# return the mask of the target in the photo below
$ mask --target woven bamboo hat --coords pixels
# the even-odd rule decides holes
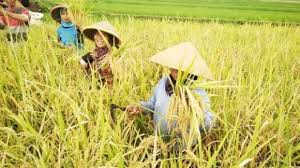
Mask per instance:
[[[201,76],[204,78],[209,79],[213,79],[213,78],[212,74],[205,61],[201,57],[198,51],[192,43],[188,42],[184,42],[166,49],[158,53],[150,58],[151,61],[162,65],[167,67],[176,69],[182,71],[187,72],[194,75]]]
[[[50,11],[50,12],[52,19],[58,22],[60,22],[61,19],[60,12],[62,9],[66,9],[70,8],[66,5],[62,4],[63,5],[58,5],[53,7]]]
[[[107,21],[103,21],[96,23],[90,26],[84,27],[82,33],[83,31],[84,36],[85,36],[92,41],[94,41],[94,36],[97,32],[102,31],[100,32],[105,33],[109,35],[112,39],[109,39],[110,42],[115,44],[115,46],[119,47],[121,45],[121,41],[120,37],[117,32],[115,28]]]

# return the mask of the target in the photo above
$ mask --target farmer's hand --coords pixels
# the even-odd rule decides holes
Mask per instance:
[[[128,107],[127,105],[126,112],[127,110],[128,114],[133,115],[137,115],[142,113],[143,111],[143,109],[141,107],[133,105],[129,105]]]

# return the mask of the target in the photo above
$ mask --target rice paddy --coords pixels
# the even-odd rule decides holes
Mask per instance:
[[[238,21],[243,22],[247,21],[258,22],[294,23],[300,23],[300,6],[299,1],[286,1],[288,0],[272,1],[246,0],[212,0],[208,1],[204,0],[163,0],[165,1],[157,0],[104,0],[100,1],[92,0],[88,0],[86,6],[91,10],[93,14],[118,15],[122,14],[125,15],[133,15],[139,17],[155,17],[162,16],[184,18],[195,18],[199,20],[214,20],[228,22],[234,22]]]
[[[296,167],[300,166],[300,50],[300,27],[281,26],[276,28],[270,24],[254,25],[249,24],[239,25],[215,23],[201,23],[189,21],[179,21],[146,19],[142,20],[129,17],[117,17],[109,19],[119,32],[123,41],[121,48],[113,52],[114,85],[112,90],[98,86],[96,78],[87,79],[78,62],[80,56],[93,48],[94,44],[87,40],[85,52],[71,49],[62,49],[56,45],[55,23],[49,21],[38,27],[32,25],[28,41],[17,44],[12,44],[5,41],[5,37],[0,36],[1,71],[0,80],[0,167],[192,167]],[[211,99],[213,112],[216,117],[216,125],[211,131],[199,137],[196,148],[181,148],[179,153],[172,143],[166,143],[154,132],[150,116],[140,116],[132,120],[121,110],[116,110],[116,123],[111,122],[110,103],[124,106],[148,99],[151,95],[154,87],[160,78],[168,73],[166,69],[150,62],[149,58],[156,53],[170,46],[184,41],[190,41],[196,46],[213,73],[215,80],[206,82],[198,81],[197,86],[206,89]],[[106,16],[91,18],[82,13],[75,18],[82,20],[82,26],[101,20],[107,20]],[[74,2],[74,11],[81,11]]]

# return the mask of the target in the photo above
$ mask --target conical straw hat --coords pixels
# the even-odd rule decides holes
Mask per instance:
[[[189,42],[184,42],[166,49],[162,51],[150,58],[151,61],[162,65],[171,68],[190,73],[194,75],[201,76],[204,78],[209,79],[213,79],[213,76],[206,63],[201,57],[199,53],[193,44]]]
[[[89,39],[93,41],[94,41],[94,36],[97,31],[102,31],[100,32],[106,33],[113,36],[116,40],[115,42],[116,46],[120,46],[121,42],[120,36],[118,34],[114,27],[107,21],[103,21],[99,22],[90,26],[85,27],[83,30],[83,34]]]
[[[61,9],[68,9],[68,6],[63,4],[62,5],[58,5],[53,7],[50,11],[50,12],[52,19],[58,22],[60,22],[61,19],[60,12]]]

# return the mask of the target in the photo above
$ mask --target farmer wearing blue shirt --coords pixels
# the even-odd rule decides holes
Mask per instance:
[[[82,47],[83,49],[83,37],[78,27],[73,23],[69,14],[68,7],[69,6],[63,5],[59,5],[54,7],[53,7],[50,12],[52,17],[56,22],[60,23],[60,25],[57,30],[57,34],[58,40],[60,44],[61,45],[65,47],[72,47],[74,46],[81,49]]]
[[[176,135],[189,132],[193,129],[198,135],[209,130],[214,125],[214,116],[211,110],[210,100],[205,90],[195,86],[192,90],[186,89],[193,85],[198,78],[205,79],[212,79],[211,73],[204,60],[200,56],[196,48],[190,42],[185,42],[167,49],[157,54],[151,58],[151,61],[170,68],[170,74],[162,78],[155,87],[153,94],[148,101],[141,101],[140,106],[130,105],[126,108],[129,115],[146,114],[153,114],[153,120],[155,128],[162,136],[174,134],[174,130]],[[175,104],[176,97],[182,97],[184,101],[178,101]],[[183,120],[183,118],[188,118],[188,122]],[[184,105],[191,107],[189,108],[184,108]],[[186,123],[185,128],[183,125]]]

